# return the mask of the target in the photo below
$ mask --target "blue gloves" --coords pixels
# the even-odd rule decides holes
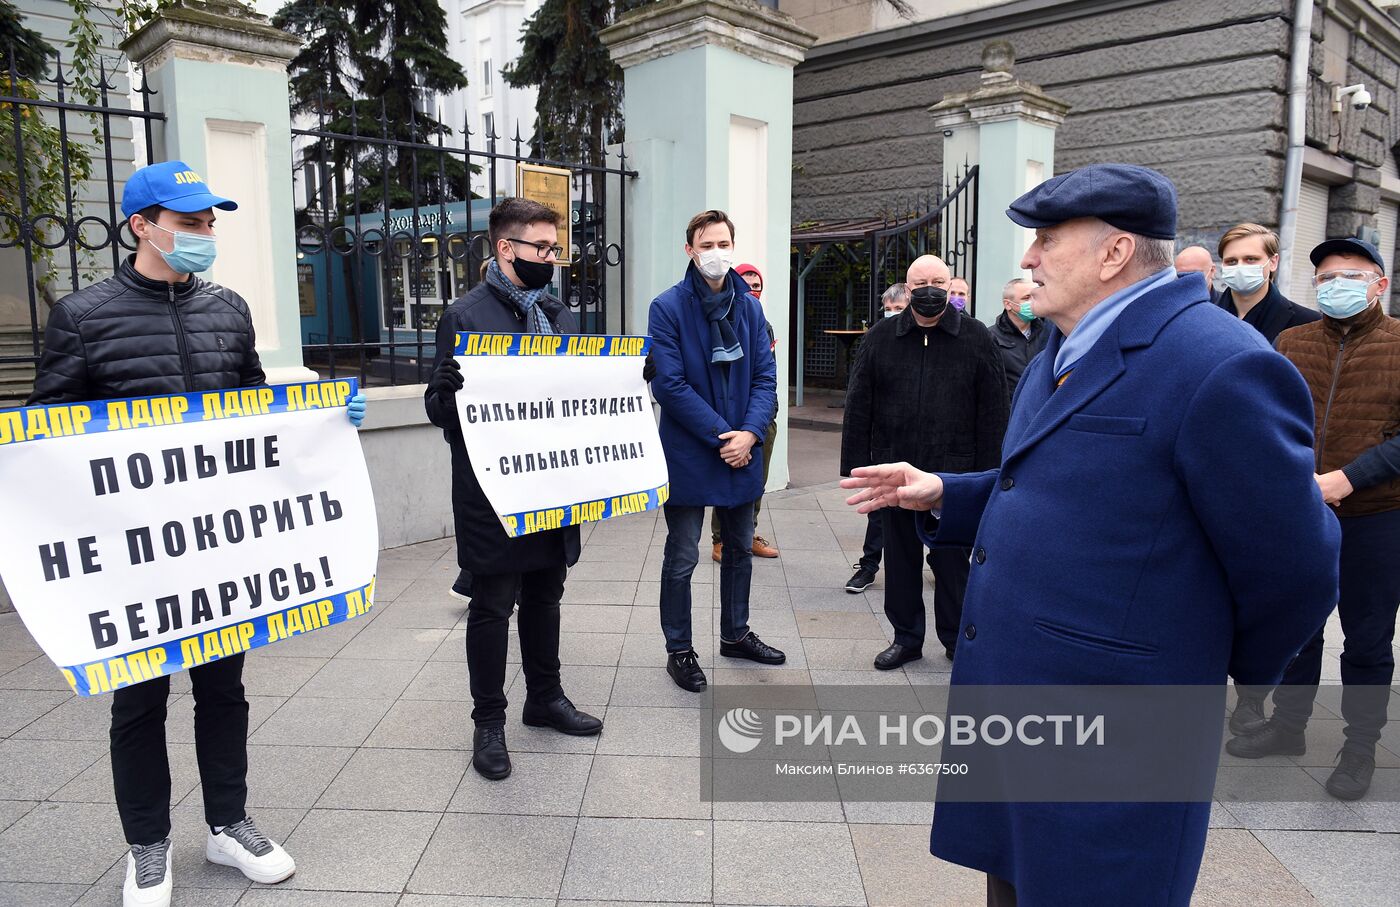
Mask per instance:
[[[356,393],[349,401],[347,407],[347,414],[350,421],[354,426],[358,428],[364,420],[366,412],[366,397],[361,393]]]

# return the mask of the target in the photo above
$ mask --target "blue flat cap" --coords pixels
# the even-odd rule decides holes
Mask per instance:
[[[1386,274],[1385,263],[1378,249],[1370,243],[1354,237],[1343,237],[1325,240],[1311,251],[1310,259],[1315,268],[1328,256],[1334,254],[1346,254],[1367,258],[1380,268],[1382,275]]]
[[[1007,210],[1007,217],[1021,226],[1033,229],[1046,227],[1083,217],[1098,218],[1121,230],[1156,239],[1175,239],[1177,217],[1177,193],[1171,181],[1161,173],[1141,166],[1122,164],[1094,164],[1049,179],[1016,199]]]

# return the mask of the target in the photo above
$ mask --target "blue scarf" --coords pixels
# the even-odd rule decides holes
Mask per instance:
[[[709,326],[712,363],[729,363],[743,358],[744,352],[733,326],[732,316],[735,293],[726,276],[726,286],[717,292],[713,291],[692,264],[691,282],[692,290],[701,303],[702,309]]]
[[[520,313],[526,322],[528,333],[543,334],[552,334],[556,333],[547,316],[537,301],[545,294],[543,289],[526,289],[518,287],[505,276],[494,258],[488,266],[486,277],[487,284],[507,298]]]

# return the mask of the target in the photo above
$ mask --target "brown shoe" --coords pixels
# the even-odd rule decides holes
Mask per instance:
[[[778,558],[780,553],[778,549],[760,536],[754,535],[752,542],[752,554],[755,556],[769,558]]]
[[[722,543],[713,543],[713,552],[712,557],[713,561],[717,563],[721,562],[722,552]]]

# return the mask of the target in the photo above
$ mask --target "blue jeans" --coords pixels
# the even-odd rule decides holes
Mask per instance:
[[[661,573],[660,618],[668,653],[684,652],[692,648],[692,602],[691,579],[699,558],[698,546],[704,522],[705,506],[668,505],[663,506],[668,530]],[[721,641],[738,642],[748,634],[749,598],[752,570],[753,503],[731,507],[715,507],[714,511],[719,520],[723,545],[720,577]]]

